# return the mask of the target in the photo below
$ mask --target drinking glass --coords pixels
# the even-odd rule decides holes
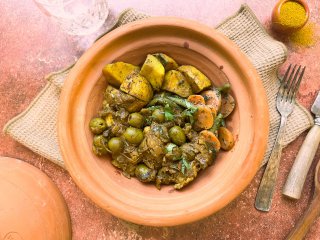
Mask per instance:
[[[43,11],[49,16],[53,18],[61,27],[65,31],[69,34],[78,36],[87,35],[91,34],[97,31],[104,23],[107,18],[109,13],[108,4],[108,0],[34,0],[34,1],[42,11]]]

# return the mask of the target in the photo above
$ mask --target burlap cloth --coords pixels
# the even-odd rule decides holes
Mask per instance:
[[[267,33],[256,17],[247,5],[243,5],[237,13],[226,20],[216,28],[228,37],[239,46],[248,57],[256,68],[260,76],[266,91],[269,105],[270,119],[270,129],[268,141],[268,146],[262,164],[266,163],[270,155],[280,122],[280,116],[276,109],[276,94],[279,86],[279,82],[277,78],[277,68],[285,61],[287,53],[286,47],[281,43],[271,38]],[[33,151],[39,154],[64,168],[65,166],[60,153],[57,136],[57,117],[60,93],[64,80],[72,67],[71,66],[63,70],[51,74],[46,77],[48,83],[26,110],[8,122],[4,128],[4,132]],[[298,104],[297,105],[288,120],[285,136],[283,143],[285,146],[295,139],[299,134],[313,125],[313,120],[308,111]],[[138,13],[132,9],[128,9],[121,14],[113,27],[113,29],[124,24],[140,19],[149,17],[144,14]]]

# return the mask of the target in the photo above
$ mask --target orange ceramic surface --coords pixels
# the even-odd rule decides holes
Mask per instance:
[[[310,12],[309,8],[307,4],[304,0],[279,0],[277,4],[275,6],[272,13],[272,21],[271,19],[272,24],[272,28],[280,33],[290,34],[302,28],[307,22],[309,18]],[[306,13],[306,17],[304,23],[299,26],[291,27],[281,24],[281,22],[279,19],[280,15],[280,11],[282,6],[285,2],[289,2],[290,1],[296,2],[300,4],[304,7]]]
[[[67,240],[71,239],[71,224],[68,210],[65,202],[61,194],[58,189],[50,179],[42,172],[38,169],[20,160],[4,157],[0,157],[0,190],[1,194],[0,199],[0,240],[25,240],[29,239],[36,240]]]
[[[88,197],[101,207],[118,217],[139,224],[158,226],[172,226],[192,222],[207,216],[221,209],[238,196],[250,182],[256,173],[265,152],[269,125],[267,102],[265,93],[260,79],[254,68],[244,54],[227,38],[211,28],[192,21],[177,18],[159,17],[132,23],[121,27],[111,32],[95,43],[79,60],[69,75],[62,90],[58,131],[61,151],[68,170],[76,183]],[[147,53],[163,52],[174,58],[180,64],[189,64],[198,68],[203,72],[217,85],[230,81],[237,106],[230,118],[228,124],[236,138],[236,144],[230,152],[221,152],[213,166],[200,173],[199,177],[190,185],[179,191],[173,190],[172,186],[165,186],[159,191],[152,185],[147,185],[135,179],[127,179],[110,163],[110,157],[98,158],[91,151],[93,137],[89,130],[88,123],[101,107],[104,89],[107,85],[102,76],[101,71],[104,65],[116,61],[122,61],[134,64],[142,64]]]

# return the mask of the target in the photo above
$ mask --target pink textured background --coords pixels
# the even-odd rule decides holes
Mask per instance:
[[[284,150],[281,163],[279,176],[271,211],[267,213],[258,212],[254,207],[254,201],[259,182],[263,171],[259,171],[249,187],[234,201],[225,208],[216,214],[198,222],[183,226],[168,228],[159,228],[140,226],[126,223],[118,219],[96,206],[78,189],[66,171],[27,149],[4,134],[0,132],[0,155],[20,158],[44,171],[58,186],[66,200],[71,214],[74,240],[126,239],[130,240],[139,239],[175,239],[179,240],[200,239],[283,239],[306,209],[312,198],[314,170],[316,164],[320,157],[320,151],[318,151],[307,178],[301,199],[295,202],[282,196],[281,190],[306,132]],[[46,83],[43,76],[73,62],[76,57],[80,56],[83,49],[78,40],[63,33],[58,26],[54,23],[37,8],[31,0],[0,0],[0,129],[10,119],[25,109]],[[271,12],[276,0],[221,0],[217,1],[203,0],[198,1],[190,0],[161,0],[156,1],[140,0],[109,0],[111,15],[115,15],[126,8],[131,7],[152,15],[166,15],[182,17],[197,20],[208,25],[215,26],[226,17],[234,13],[245,2],[250,6],[264,25],[268,28]],[[298,96],[299,101],[309,109],[320,87],[320,65],[318,59],[320,55],[320,46],[319,42],[313,48],[297,48],[286,42],[289,48],[289,62],[307,65],[307,71]],[[319,14],[319,0],[309,0],[309,5],[312,11],[312,21],[320,23]],[[320,239],[320,218],[312,227],[306,238],[310,240]],[[281,35],[276,37],[282,39]]]

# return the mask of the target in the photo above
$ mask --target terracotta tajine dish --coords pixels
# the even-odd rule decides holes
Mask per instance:
[[[64,85],[61,96],[58,125],[58,132],[61,151],[68,170],[76,183],[88,197],[101,207],[117,217],[139,224],[158,226],[170,226],[188,223],[210,215],[224,207],[239,195],[247,186],[253,178],[258,169],[266,148],[269,124],[268,112],[266,95],[259,77],[255,69],[243,53],[227,38],[213,29],[195,22],[178,18],[160,17],[134,22],[121,27],[109,33],[94,44],[79,60],[70,73]],[[172,186],[163,186],[159,191],[151,184],[143,184],[134,178],[130,179],[123,176],[110,162],[110,157],[99,158],[92,153],[92,137],[88,125],[90,120],[102,106],[103,93],[107,83],[102,76],[102,69],[105,64],[117,61],[122,61],[134,64],[142,64],[147,53],[163,52],[174,58],[180,64],[189,64],[195,66],[212,80],[214,85],[221,85],[229,81],[232,86],[232,94],[235,98],[237,107],[229,119],[229,126],[236,137],[236,143],[232,151],[219,153],[215,164],[199,174],[198,178],[191,184],[179,191],[174,190]]]
[[[71,225],[69,213],[65,202],[61,194],[58,189],[50,179],[42,172],[38,169],[20,160],[0,156],[0,240],[25,240],[29,239],[36,240],[67,240],[71,239]]]

